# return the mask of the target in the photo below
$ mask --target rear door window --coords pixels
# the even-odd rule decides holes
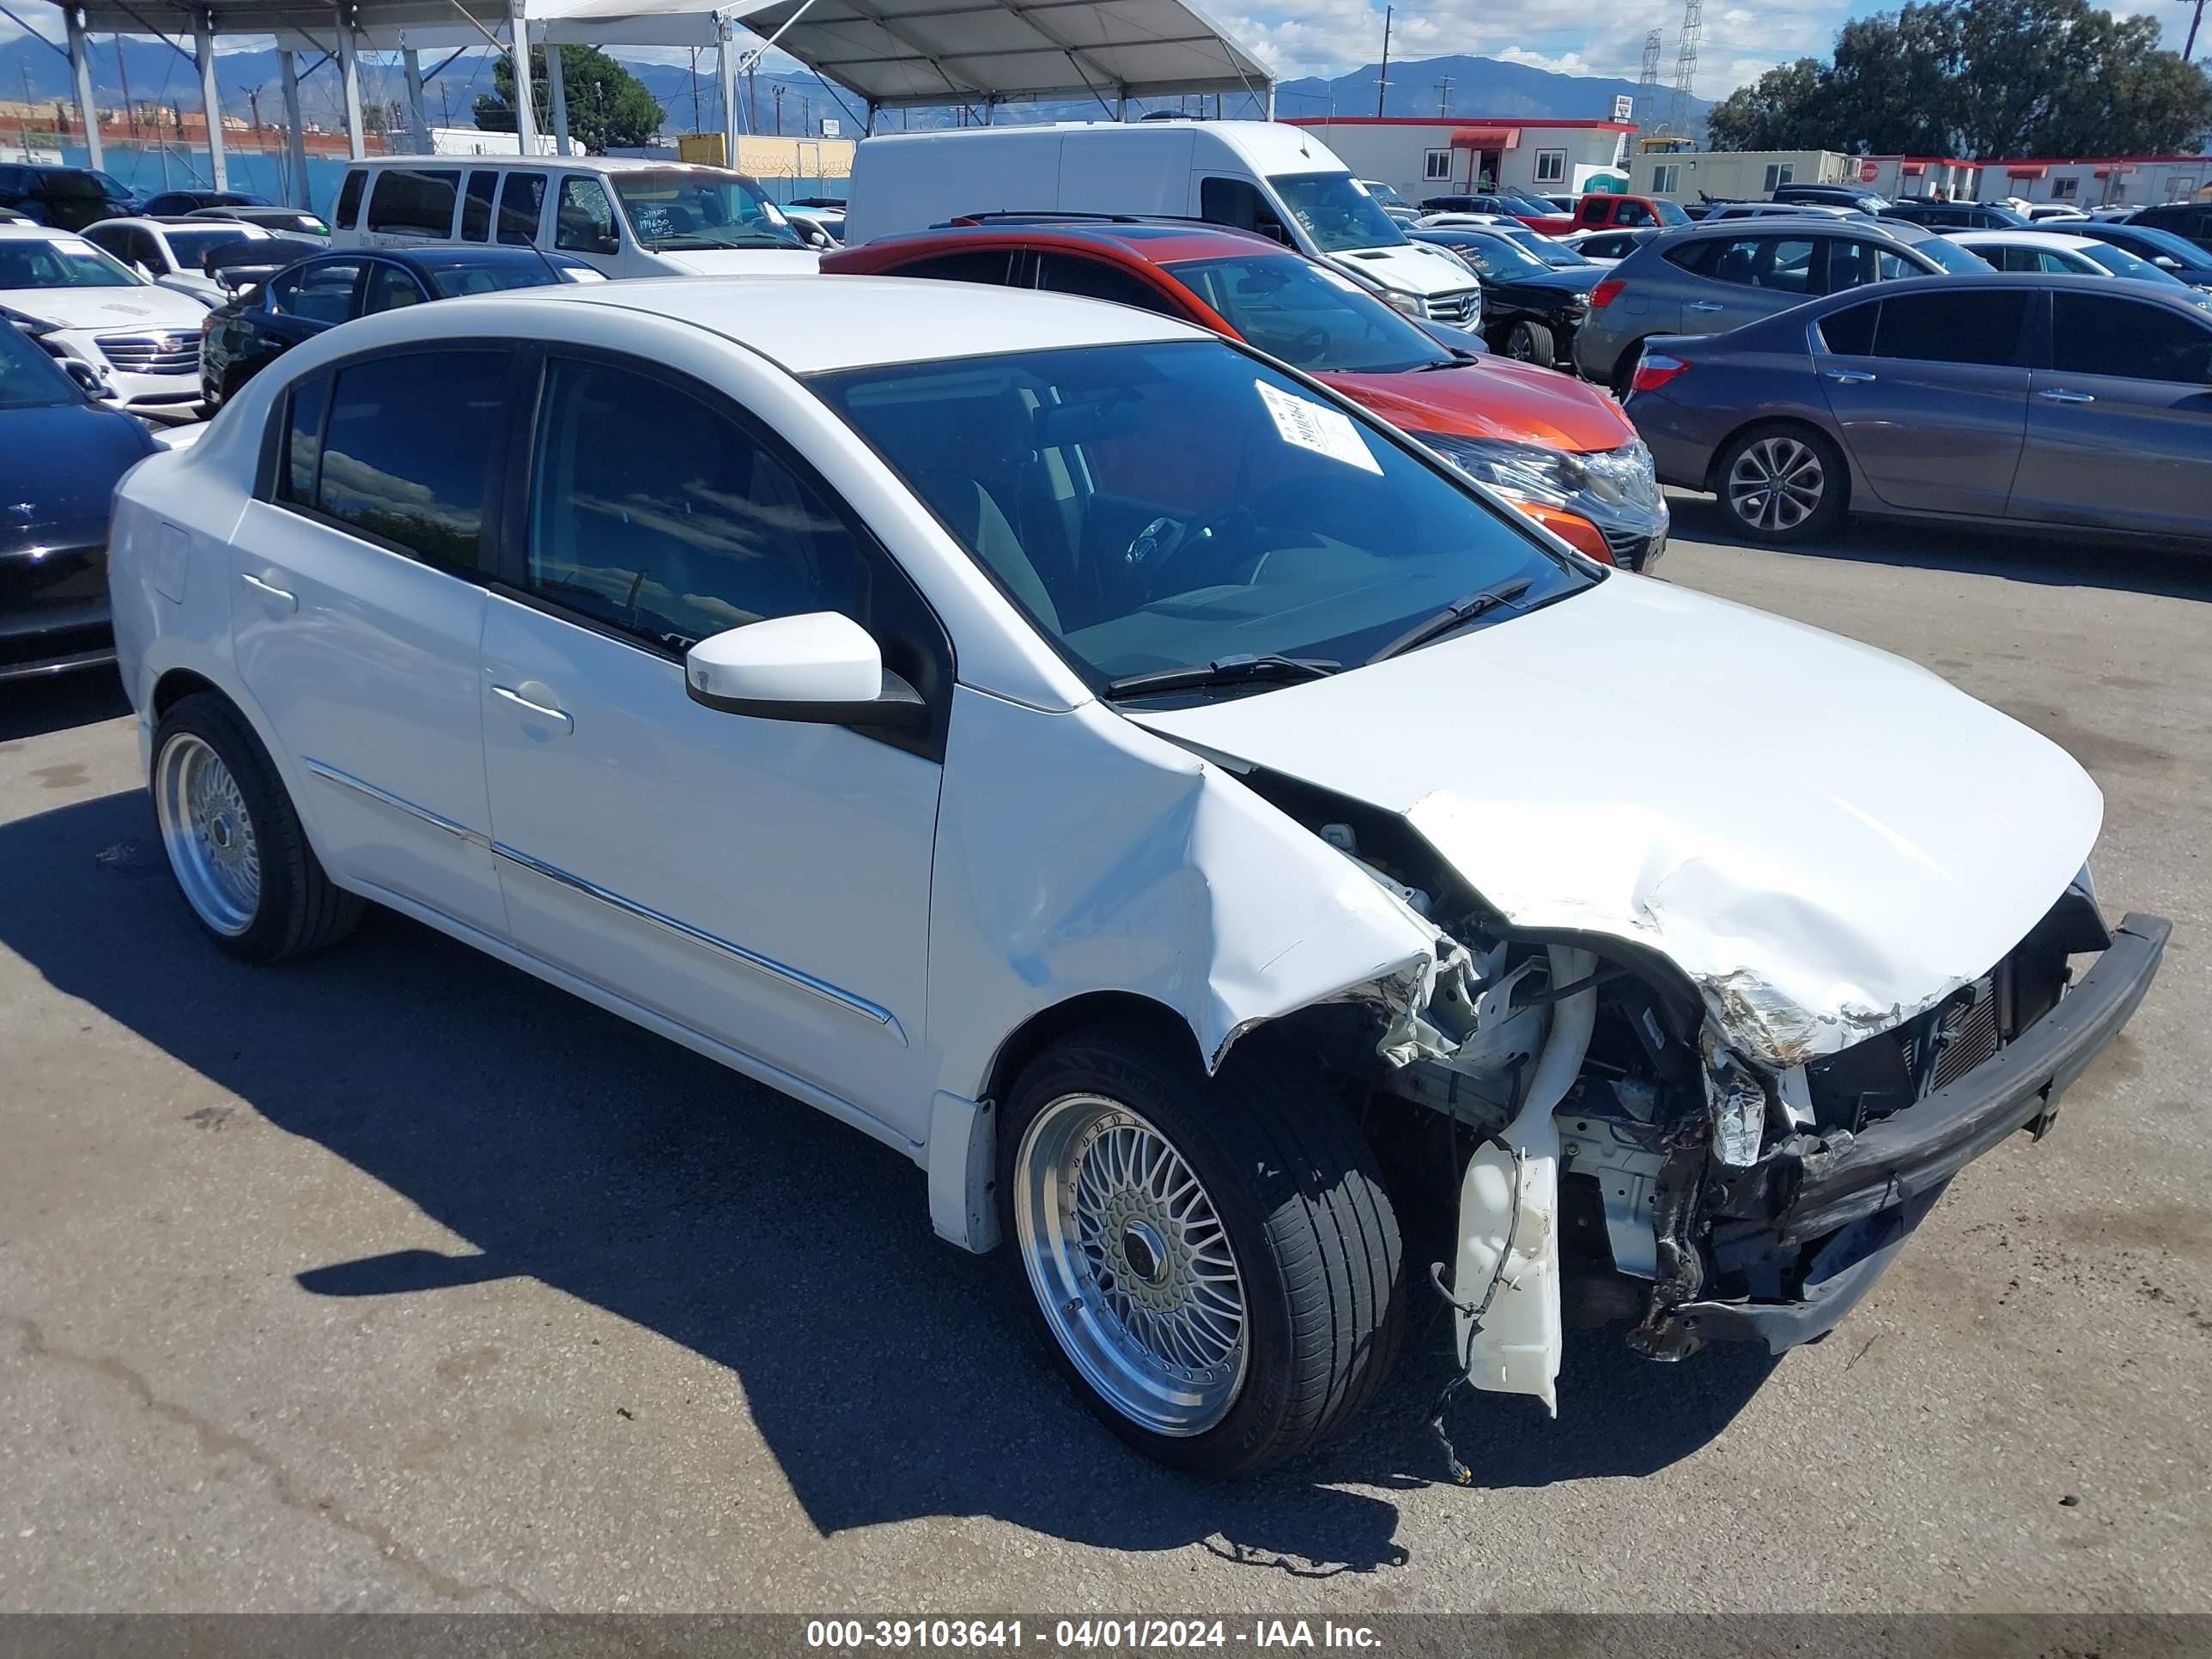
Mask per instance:
[[[1944,292],[1901,293],[1882,301],[1872,355],[1890,358],[2003,367],[2014,366],[2020,362],[2019,343],[2032,296],[2030,289],[1972,289]]]
[[[348,259],[320,263],[285,273],[269,284],[269,307],[276,313],[329,325],[347,320],[353,313],[354,295],[361,270],[360,261]]]
[[[1881,304],[1880,301],[1846,307],[1821,319],[1818,326],[1827,351],[1839,355],[1863,356],[1872,354]]]
[[[373,234],[399,234],[441,240],[449,239],[453,233],[459,173],[450,169],[391,169],[382,171],[369,198],[368,229]]]
[[[504,409],[512,374],[513,354],[499,349],[405,353],[354,362],[336,372],[313,503],[323,514],[438,568],[465,574],[479,570],[491,465],[506,430]]]
[[[1002,286],[1010,283],[1010,251],[1003,249],[969,251],[936,256],[897,267],[895,273],[902,276],[955,281]]]
[[[360,168],[348,170],[344,177],[335,210],[334,219],[337,228],[350,228],[356,226],[360,204],[364,188],[365,171]]]
[[[2062,374],[2088,374],[2212,386],[2212,331],[2165,307],[2069,291],[2053,293],[2053,368]]]
[[[1039,253],[1037,286],[1044,290],[1110,301],[1161,314],[1177,314],[1143,279],[1101,260],[1066,254]]]
[[[1840,238],[1829,240],[1828,292],[1839,292],[1846,289],[1920,275],[1920,270],[1891,247],[1869,240]]]
[[[546,185],[545,174],[530,172],[511,172],[506,176],[500,196],[497,220],[497,240],[501,245],[529,246],[535,244],[542,216]]]
[[[1814,240],[1804,237],[1747,236],[1719,245],[1719,252],[1702,272],[1717,282],[1808,296],[1819,291],[1814,278]]]
[[[1710,275],[1722,249],[1733,245],[1709,238],[1662,247],[1662,257],[1670,264],[1697,275]],[[1624,257],[1629,247],[1623,246],[1620,255],[1608,257]]]
[[[371,264],[363,294],[362,313],[368,315],[422,302],[427,297],[414,276],[400,266],[380,261]]]

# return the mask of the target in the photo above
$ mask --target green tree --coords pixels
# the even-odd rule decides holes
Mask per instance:
[[[2212,127],[2212,78],[2174,52],[2160,49],[2157,22],[2148,16],[2118,18],[2081,0],[1929,0],[1844,25],[1829,64],[1806,58],[1776,69],[1714,106],[1708,125],[1716,149],[1808,149],[1980,157],[2172,153],[2194,149]]]
[[[594,154],[611,148],[647,144],[663,123],[665,111],[642,82],[616,60],[594,46],[567,46],[560,47],[570,135]],[[474,120],[479,131],[514,131],[514,82],[511,57],[501,52],[494,62],[494,92],[478,96],[474,105]],[[544,48],[532,48],[532,97],[539,131],[551,131],[550,96],[544,66]]]

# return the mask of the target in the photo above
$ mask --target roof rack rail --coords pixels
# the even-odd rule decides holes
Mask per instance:
[[[981,225],[1066,222],[1108,225],[1186,224],[1232,231],[1244,228],[1223,224],[1198,216],[1161,214],[1112,213],[1064,210],[1017,210],[963,213],[929,228],[939,229]]]

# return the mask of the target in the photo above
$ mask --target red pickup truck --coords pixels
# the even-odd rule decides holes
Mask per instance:
[[[1523,217],[1521,222],[1542,234],[1558,236],[1573,232],[1606,228],[1638,228],[1678,226],[1693,222],[1678,204],[1662,198],[1601,192],[1584,193],[1572,215]]]

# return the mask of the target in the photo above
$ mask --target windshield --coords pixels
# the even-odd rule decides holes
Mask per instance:
[[[453,298],[466,295],[552,284],[561,280],[556,271],[542,262],[532,260],[501,260],[495,264],[440,265],[424,273],[437,297]]]
[[[2099,242],[2077,251],[2115,276],[2182,286],[2180,279],[2154,264],[2116,246]]]
[[[1686,225],[1693,222],[1685,210],[1673,201],[1656,199],[1650,203],[1654,211],[1662,224],[1672,226]]]
[[[267,241],[268,238],[240,234],[237,230],[170,229],[165,235],[179,268],[189,271],[202,270],[208,253],[244,243]]]
[[[737,248],[801,248],[804,245],[752,179],[734,172],[702,168],[653,168],[610,173],[606,179],[629,217],[635,237],[642,246],[656,251]]]
[[[50,198],[65,198],[100,200],[125,198],[126,192],[106,175],[82,170],[47,171],[43,176],[41,193]]]
[[[1376,202],[1346,173],[1273,176],[1268,181],[1290,212],[1322,252],[1405,245],[1407,239]]]
[[[56,240],[0,240],[0,290],[63,288],[129,287],[143,285],[141,277],[89,243],[73,238]]]
[[[1048,638],[1096,683],[1273,653],[1349,665],[1363,661],[1447,607],[1495,584],[1528,580],[1520,607],[1572,593],[1595,579],[1580,563],[1547,553],[1510,509],[1489,506],[1437,461],[1223,340],[1089,347],[863,368],[817,377],[816,389],[890,464]],[[1176,696],[1258,694],[1267,683],[1246,681]]]
[[[1394,373],[1451,360],[1425,332],[1340,274],[1296,255],[1274,254],[1176,264],[1166,269],[1226,321],[1243,339],[1260,349],[1309,373]]]
[[[1991,268],[1989,264],[1971,251],[1942,236],[1931,236],[1912,245],[1917,250],[1942,266],[1944,270],[1955,274],[1983,274]]]
[[[52,357],[15,327],[0,323],[0,409],[47,407],[83,401],[82,395]]]
[[[1503,280],[1544,272],[1549,268],[1545,262],[1507,238],[1463,234],[1455,236],[1448,245],[1474,266],[1478,273],[1484,277]]]

